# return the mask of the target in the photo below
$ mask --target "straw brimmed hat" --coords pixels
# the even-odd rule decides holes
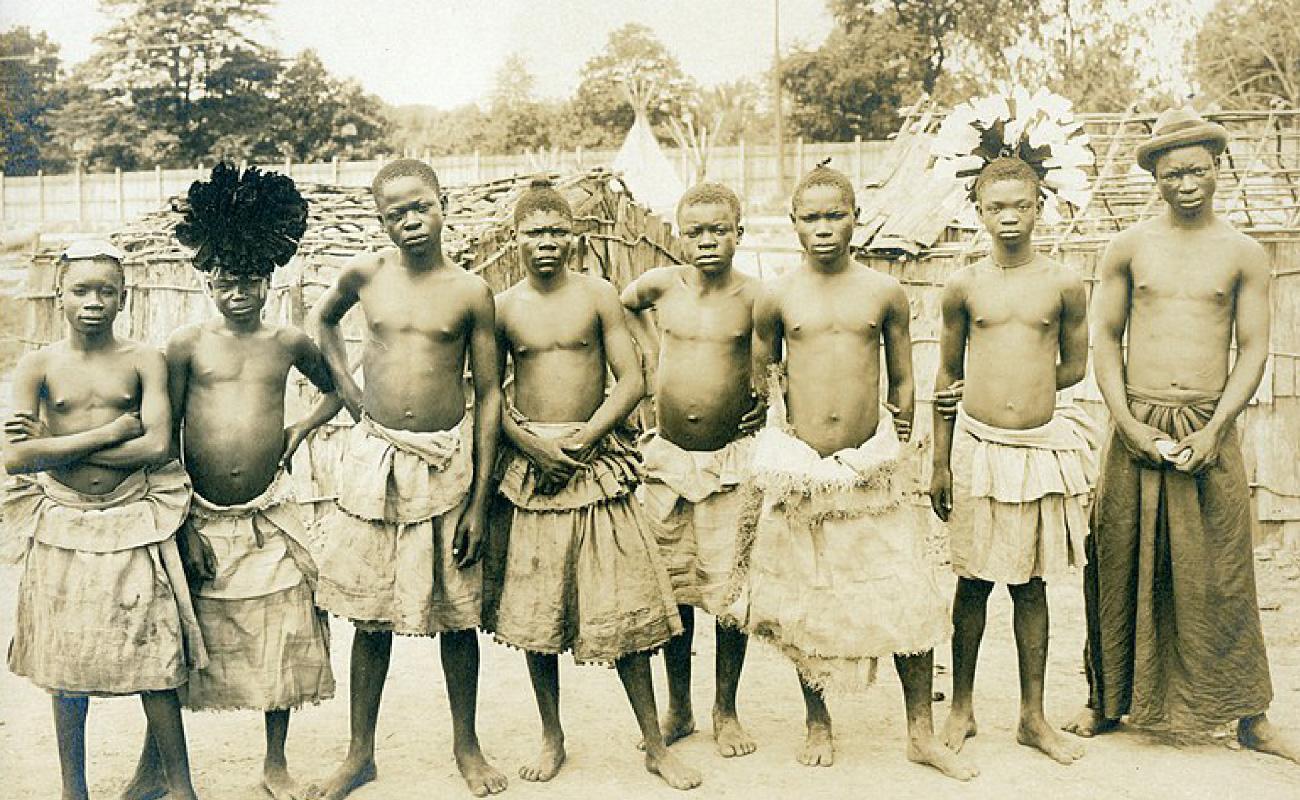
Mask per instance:
[[[1160,114],[1155,123],[1150,139],[1137,147],[1136,154],[1137,165],[1150,172],[1154,172],[1154,163],[1157,156],[1164,151],[1194,144],[1204,144],[1217,157],[1227,148],[1228,132],[1222,125],[1205,120],[1193,108],[1182,107],[1168,109]]]

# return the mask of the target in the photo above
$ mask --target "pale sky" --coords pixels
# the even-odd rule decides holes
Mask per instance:
[[[422,103],[447,108],[487,99],[497,67],[513,52],[521,53],[537,80],[537,92],[544,97],[568,97],[577,86],[580,66],[601,50],[610,32],[628,22],[640,22],[650,27],[692,77],[705,87],[742,77],[759,77],[772,63],[773,0],[458,0],[387,0],[378,3],[343,0],[278,0],[263,40],[290,56],[313,47],[334,75],[356,78],[367,89],[392,104]],[[0,30],[20,25],[43,31],[61,45],[61,56],[68,66],[84,60],[93,52],[93,37],[110,25],[96,0],[0,0]],[[821,42],[834,24],[823,0],[780,0],[782,49],[801,42],[815,46]]]

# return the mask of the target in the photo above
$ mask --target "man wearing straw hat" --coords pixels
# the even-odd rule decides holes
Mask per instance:
[[[1066,729],[1085,737],[1113,729],[1125,713],[1133,725],[1177,731],[1201,731],[1233,721],[1242,746],[1300,761],[1300,744],[1272,726],[1264,714],[1273,696],[1254,583],[1248,485],[1234,421],[1251,398],[1264,373],[1269,333],[1269,267],[1264,248],[1216,215],[1212,202],[1228,131],[1186,108],[1167,110],[1157,119],[1152,138],[1137,148],[1137,164],[1152,173],[1168,210],[1117,235],[1103,257],[1093,313],[1096,377],[1114,425],[1102,458],[1084,586],[1088,622],[1086,658],[1090,692],[1088,706]],[[1236,361],[1228,356],[1235,336]]]

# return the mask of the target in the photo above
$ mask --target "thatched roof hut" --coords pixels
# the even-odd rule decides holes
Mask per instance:
[[[1232,138],[1222,160],[1215,206],[1236,226],[1261,242],[1270,255],[1273,273],[1270,355],[1266,375],[1245,417],[1244,446],[1261,534],[1284,536],[1290,546],[1300,547],[1300,350],[1300,154],[1300,111],[1273,110],[1206,115],[1229,129]],[[929,173],[929,139],[942,117],[935,110],[922,108],[908,117],[895,142],[895,159],[870,181],[862,200],[864,226],[858,236],[863,260],[901,280],[910,297],[913,313],[912,329],[918,400],[929,401],[936,372],[941,290],[948,277],[957,269],[988,253],[990,241],[969,209],[962,186]],[[1041,249],[1082,274],[1093,287],[1096,267],[1105,245],[1118,232],[1163,210],[1151,176],[1136,166],[1134,150],[1150,133],[1154,115],[1086,115],[1084,119],[1098,158],[1093,170],[1093,197],[1089,206],[1058,224],[1040,225],[1036,236]],[[1091,372],[1074,394],[1099,418],[1106,414]],[[918,439],[928,439],[928,405],[918,413]]]
[[[650,267],[681,261],[680,245],[670,226],[637,203],[618,177],[599,169],[574,175],[552,176],[555,187],[572,205],[579,239],[571,268],[606,277],[620,289]],[[181,214],[167,207],[130,222],[111,238],[129,254],[125,267],[129,292],[116,329],[120,335],[162,346],[175,329],[210,317],[215,313],[191,264],[191,253],[176,242],[173,232]],[[313,305],[349,257],[389,245],[367,188],[298,184],[310,204],[308,228],[295,259],[275,273],[264,314],[268,321],[303,326]],[[446,188],[448,203],[443,235],[444,250],[464,267],[483,276],[495,292],[503,290],[522,277],[510,221],[515,202],[531,178],[522,176],[480,185]],[[32,349],[63,337],[65,323],[55,301],[57,251],[46,249],[33,257],[24,298],[26,306],[25,345]],[[334,479],[329,466],[338,462],[339,428],[351,424],[344,413],[314,436],[309,452],[300,450],[294,475],[300,499],[316,502],[333,496]],[[292,421],[313,401],[315,390],[295,372],[296,384],[289,392],[287,419]],[[345,338],[356,362],[363,334],[360,312],[353,310],[343,322]]]

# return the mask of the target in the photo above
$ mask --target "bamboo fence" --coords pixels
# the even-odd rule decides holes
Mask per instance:
[[[554,185],[573,206],[578,241],[569,268],[605,277],[620,289],[648,268],[681,261],[679,242],[668,224],[637,204],[619,178],[598,169],[573,175],[553,177]],[[311,309],[348,259],[389,245],[367,189],[317,184],[299,184],[310,205],[308,228],[295,259],[274,274],[263,316],[269,322],[304,327]],[[173,232],[181,214],[167,208],[132,221],[110,237],[126,251],[127,299],[117,323],[118,335],[161,346],[176,329],[211,317],[215,312],[191,263],[191,252],[177,244]],[[513,241],[511,214],[516,201],[531,177],[516,177],[479,185],[448,188],[443,243],[446,254],[485,279],[496,293],[523,277]],[[65,322],[56,304],[57,251],[45,250],[34,255],[22,300],[27,317],[21,342],[30,350],[64,337]],[[331,466],[340,462],[341,430],[352,423],[344,413],[318,431],[295,458],[294,480],[301,500],[316,506],[333,496],[337,479]],[[294,373],[287,401],[287,422],[304,413],[317,394],[306,379]],[[351,362],[358,364],[365,331],[360,310],[353,309],[341,323]]]
[[[1229,129],[1231,140],[1222,160],[1215,205],[1239,229],[1262,242],[1272,267],[1270,354],[1264,379],[1244,417],[1243,444],[1261,538],[1282,538],[1287,545],[1300,547],[1300,344],[1300,142],[1300,111],[1275,110],[1207,115]],[[912,304],[913,355],[918,398],[926,401],[917,414],[917,447],[928,441],[930,422],[928,402],[937,370],[941,294],[945,281],[958,269],[987,254],[990,240],[967,210],[963,186],[938,180],[927,171],[929,136],[943,116],[935,109],[921,106],[910,114],[895,141],[894,166],[867,187],[862,199],[864,226],[859,235],[861,259],[901,281]],[[1096,268],[1106,243],[1119,231],[1164,210],[1150,175],[1135,166],[1134,148],[1149,136],[1154,116],[1129,114],[1084,116],[1098,159],[1093,169],[1094,193],[1091,205],[1056,225],[1040,225],[1035,237],[1041,249],[1083,276],[1090,292],[1097,279]],[[1074,395],[1098,420],[1107,417],[1089,363],[1089,373]],[[929,458],[922,458],[918,472],[921,484],[928,484]]]

